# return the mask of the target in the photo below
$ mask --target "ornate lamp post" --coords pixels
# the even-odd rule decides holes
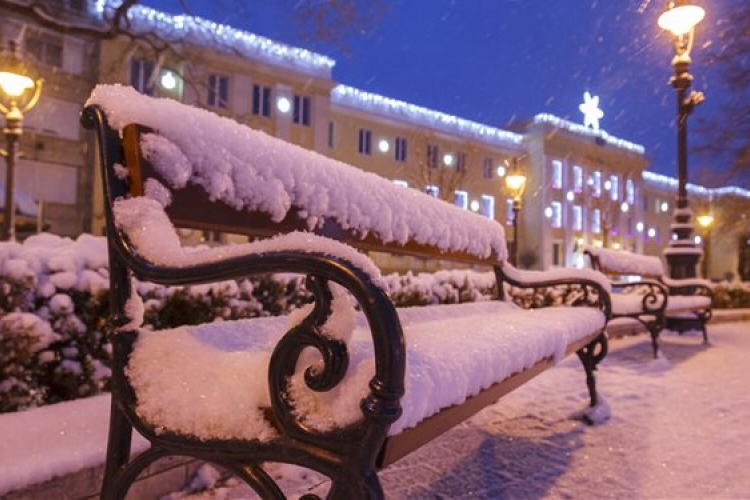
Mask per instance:
[[[3,130],[6,140],[7,150],[0,150],[0,154],[6,158],[6,176],[4,217],[0,240],[15,240],[15,212],[14,185],[15,163],[18,155],[17,146],[23,131],[23,114],[31,109],[37,102],[41,93],[42,79],[35,80],[29,76],[29,70],[22,60],[18,57],[16,43],[11,41],[6,52],[0,56],[0,88],[4,98],[0,105],[0,111],[5,114],[5,126]],[[26,94],[31,94],[25,101],[19,100]]]
[[[709,273],[710,269],[711,247],[711,228],[715,218],[709,214],[705,214],[697,217],[697,221],[703,229],[704,253],[702,267],[703,278],[710,279],[710,275]]]
[[[689,4],[687,0],[675,0],[669,2],[667,9],[659,18],[658,23],[661,28],[670,31],[674,36],[675,56],[672,61],[674,73],[669,83],[676,89],[678,116],[678,143],[677,152],[678,174],[678,193],[672,228],[675,236],[665,254],[670,270],[670,276],[675,279],[696,277],[696,265],[701,253],[692,240],[692,213],[689,207],[686,188],[687,182],[687,120],[696,105],[704,100],[704,95],[700,92],[693,91],[688,96],[687,91],[691,85],[692,77],[689,72],[689,66],[691,62],[690,54],[693,44],[695,26],[705,17],[705,12],[701,7]]]
[[[517,158],[512,158],[509,170],[505,178],[506,183],[506,187],[513,200],[513,240],[511,256],[511,264],[518,267],[518,221],[521,208],[521,199],[525,189],[527,178],[523,170],[518,164]]]

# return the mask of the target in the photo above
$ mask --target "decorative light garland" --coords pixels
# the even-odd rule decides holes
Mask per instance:
[[[600,129],[593,129],[583,125],[571,122],[547,113],[542,113],[534,116],[534,123],[539,124],[547,124],[579,134],[591,136],[602,139],[608,144],[643,156],[645,152],[644,146],[637,144],[615,137]]]
[[[516,149],[520,146],[523,139],[523,135],[482,124],[430,109],[344,85],[338,85],[331,91],[331,99],[333,103],[352,107],[407,120],[436,129],[455,132],[488,142],[499,143],[505,146],[510,146]]]
[[[229,53],[236,53],[249,58],[262,59],[287,67],[291,67],[316,76],[331,78],[331,70],[335,64],[335,60],[308,50],[283,44],[265,37],[193,16],[167,14],[148,7],[135,5],[128,11],[128,17],[131,23],[130,30],[136,33],[155,32],[168,41],[185,41]],[[122,3],[121,0],[96,0],[95,11],[103,21]]]

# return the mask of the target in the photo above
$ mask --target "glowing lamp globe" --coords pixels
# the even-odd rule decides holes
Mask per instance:
[[[676,36],[681,36],[686,34],[693,30],[698,23],[700,23],[705,16],[705,10],[699,6],[695,5],[676,5],[671,1],[668,9],[659,16],[658,24],[662,29],[670,31]]]
[[[34,87],[35,83],[32,79],[26,76],[12,72],[2,71],[0,74],[0,88],[8,95],[12,97],[20,97],[25,91]]]

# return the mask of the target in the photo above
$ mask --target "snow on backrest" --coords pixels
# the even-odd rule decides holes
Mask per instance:
[[[586,246],[584,249],[594,256],[598,258],[600,267],[603,272],[627,275],[635,275],[651,277],[660,277],[664,275],[664,270],[662,262],[658,257],[652,256],[648,256],[625,251]]]
[[[499,223],[433,198],[415,189],[405,189],[384,178],[281,140],[205,110],[186,105],[173,100],[148,97],[131,88],[117,85],[101,85],[96,87],[87,104],[102,107],[111,127],[120,130],[130,123],[138,123],[154,130],[155,134],[145,134],[141,143],[145,155],[173,190],[181,188],[188,182],[202,186],[213,200],[220,200],[239,210],[261,210],[280,222],[294,206],[306,217],[310,230],[327,219],[333,219],[345,229],[367,234],[374,233],[382,242],[404,244],[410,241],[439,248],[446,252],[465,252],[481,258],[507,259],[503,227]],[[162,203],[168,202],[168,197],[158,196]],[[152,187],[151,193],[160,192]]]

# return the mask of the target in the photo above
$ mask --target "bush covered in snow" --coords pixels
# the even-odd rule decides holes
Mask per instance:
[[[714,307],[722,309],[750,308],[750,283],[746,282],[731,282],[725,281],[718,284],[714,287],[715,299]]]
[[[30,237],[22,244],[0,242],[0,412],[88,396],[107,389],[110,375],[110,345],[105,335],[108,310],[108,271],[105,239],[85,234],[74,240],[47,234]],[[221,320],[283,314],[311,300],[301,276],[276,274],[239,282],[227,282],[189,287],[167,287],[137,281],[136,288],[144,303],[144,328],[156,329]],[[435,274],[386,275],[385,281],[396,304],[406,306],[486,300],[495,293],[493,274],[464,271],[443,271]]]

